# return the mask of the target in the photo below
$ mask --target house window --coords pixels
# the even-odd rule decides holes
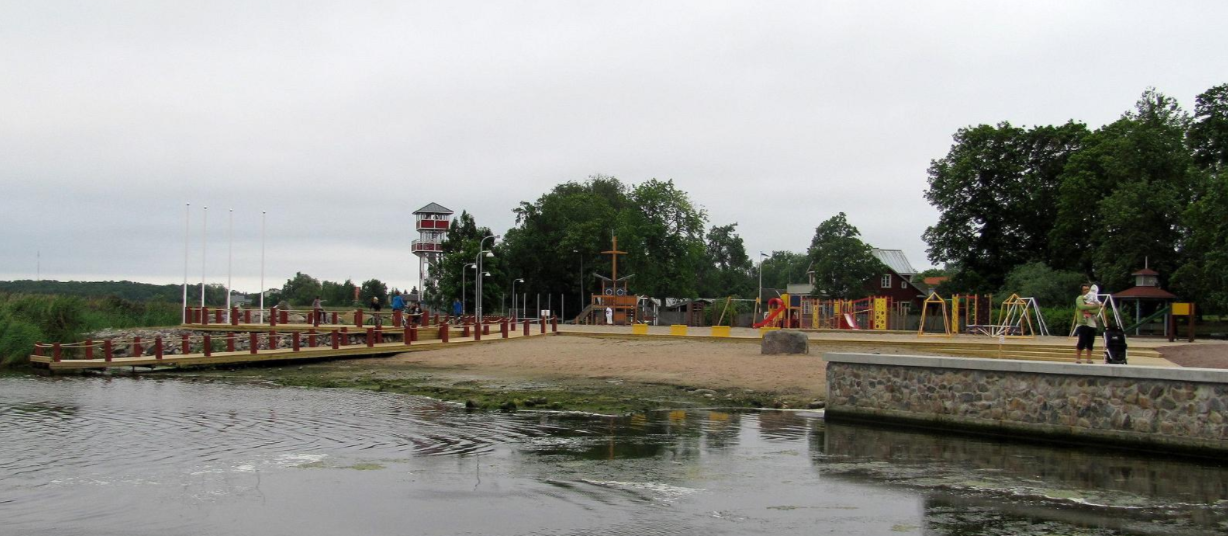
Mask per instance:
[[[881,279],[880,288],[891,288],[891,278],[890,274],[884,274]]]
[[[907,289],[908,285],[906,280],[902,280],[901,283],[901,289]]]

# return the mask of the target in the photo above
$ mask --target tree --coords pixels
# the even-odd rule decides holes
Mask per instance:
[[[706,212],[694,206],[686,193],[676,188],[672,180],[662,182],[653,178],[636,186],[629,196],[636,210],[624,212],[620,227],[629,235],[626,250],[628,268],[636,273],[635,292],[658,297],[698,297],[695,274],[702,268],[705,256],[704,227],[706,220]]]
[[[1077,293],[1081,284],[1085,283],[1086,279],[1082,274],[1075,272],[1054,270],[1042,262],[1020,264],[1007,275],[1005,284],[999,293],[1003,298],[1015,293],[1023,297],[1033,297],[1043,306],[1067,306]]]
[[[332,307],[345,307],[354,305],[356,285],[351,280],[347,279],[342,283],[338,283],[330,281],[322,281],[321,287],[320,296],[325,306]]]
[[[362,283],[360,291],[360,303],[362,307],[366,307],[372,302],[372,298],[378,298],[381,305],[387,306],[388,302],[388,292],[386,284],[377,279],[370,279]]]
[[[865,283],[885,271],[886,267],[872,254],[872,248],[859,239],[860,232],[846,220],[846,214],[842,212],[824,221],[817,227],[809,250],[814,276],[816,296],[824,294],[835,298],[846,299],[856,299],[869,295]]]
[[[296,272],[294,278],[287,280],[281,290],[281,297],[292,305],[299,306],[310,305],[316,297],[321,295],[322,291],[322,285],[319,280],[301,272]]]
[[[953,278],[952,285],[965,291],[990,292],[999,287],[1010,268],[1025,262],[1048,259],[1051,250],[1048,242],[1057,209],[1057,198],[1061,173],[1068,159],[1079,149],[1088,131],[1083,124],[1071,121],[1061,126],[1040,126],[1029,129],[1015,127],[1006,122],[960,129],[954,136],[955,143],[945,158],[932,161],[928,172],[930,186],[924,195],[940,212],[939,222],[925,230],[923,237],[929,245],[930,261],[960,264],[961,269]]]
[[[761,260],[759,267],[762,271],[762,280],[764,288],[770,288],[785,289],[789,283],[801,283],[809,281],[808,271],[812,261],[809,254],[780,250],[771,252],[770,256]],[[756,279],[755,284],[757,284],[758,273],[753,273],[752,277]]]
[[[1228,163],[1228,84],[1216,86],[1197,96],[1193,122],[1190,126],[1188,136],[1195,164],[1206,171],[1214,173],[1223,173]]]
[[[1173,275],[1174,289],[1186,298],[1199,302],[1201,310],[1205,312],[1228,313],[1228,216],[1228,174],[1221,173],[1208,177],[1206,186],[1198,200],[1190,205],[1183,215],[1183,221],[1190,230],[1183,253],[1185,262]]]
[[[1163,274],[1173,274],[1178,263],[1178,250],[1182,241],[1181,214],[1190,201],[1192,188],[1199,180],[1191,156],[1185,145],[1185,133],[1190,120],[1173,100],[1149,88],[1131,113],[1087,136],[1080,151],[1071,157],[1062,173],[1057,215],[1051,236],[1053,267],[1090,274],[1107,289],[1117,289],[1129,285],[1129,274],[1147,260]]]
[[[721,226],[713,226],[707,234],[706,261],[700,273],[699,295],[708,297],[730,296],[749,297],[754,296],[756,285],[753,275],[753,265],[746,252],[742,238],[736,232],[737,223]]]

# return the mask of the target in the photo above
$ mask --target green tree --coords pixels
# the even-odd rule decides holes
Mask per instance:
[[[767,258],[760,258],[761,262],[759,267],[762,271],[762,280],[764,288],[785,289],[789,283],[805,283],[810,281],[808,273],[812,260],[808,254],[781,250],[773,251]],[[756,280],[754,284],[758,284],[758,272],[751,274]]]
[[[1181,214],[1190,201],[1192,188],[1198,181],[1198,174],[1184,141],[1189,118],[1172,99],[1149,88],[1131,113],[1085,137],[1083,149],[1071,157],[1062,173],[1057,216],[1051,238],[1055,267],[1091,274],[1107,289],[1119,289],[1129,285],[1129,274],[1147,260],[1163,274],[1173,274],[1178,262],[1178,249],[1182,241]]]
[[[321,283],[320,296],[324,306],[327,307],[340,308],[353,306],[355,301],[355,290],[357,287],[351,280],[347,279],[342,283],[338,283],[330,281],[324,281]]]
[[[628,268],[637,275],[633,286],[636,292],[657,297],[697,297],[696,275],[702,268],[705,258],[704,226],[706,222],[706,212],[694,206],[687,193],[676,188],[672,180],[662,181],[652,179],[636,186],[630,196],[636,210],[624,214],[621,227],[628,238],[626,245]]]
[[[699,294],[706,297],[735,296],[745,298],[753,297],[756,287],[753,265],[746,252],[743,240],[736,232],[737,223],[721,226],[712,226],[707,235],[706,262],[699,274],[700,279]]]
[[[282,298],[286,300],[291,306],[306,306],[311,304],[317,296],[322,295],[322,285],[319,280],[301,272],[296,272],[294,277],[286,281],[281,290]]]
[[[961,290],[983,292],[998,288],[1012,267],[1025,262],[1048,259],[1051,251],[1048,241],[1057,212],[1057,198],[1061,173],[1069,158],[1079,149],[1088,131],[1083,124],[1071,121],[1061,126],[1040,126],[1028,129],[1013,126],[1007,122],[961,129],[954,136],[955,143],[945,158],[932,161],[929,170],[929,188],[924,195],[940,212],[939,223],[926,229],[923,237],[929,245],[930,261],[960,264],[961,270],[953,276],[952,286]]]
[[[1204,170],[1214,173],[1223,173],[1228,163],[1228,84],[1216,86],[1197,96],[1193,121],[1189,129],[1188,137],[1195,163]]]
[[[866,283],[885,271],[886,267],[873,255],[871,246],[860,240],[857,228],[848,222],[845,214],[841,212],[825,221],[817,227],[809,249],[815,284],[815,294],[844,299],[857,299],[869,294]]]
[[[1086,282],[1086,278],[1077,272],[1054,270],[1042,262],[1033,262],[1019,265],[1006,276],[1005,286],[997,293],[1004,298],[1012,294],[1017,294],[1022,297],[1033,297],[1043,306],[1051,307],[1068,306],[1078,292],[1081,285]]]
[[[1194,191],[1194,199],[1182,215],[1182,221],[1188,233],[1182,251],[1183,263],[1172,276],[1174,290],[1186,298],[1198,302],[1200,310],[1222,314],[1228,312],[1228,216],[1228,161],[1228,85],[1219,85],[1197,96],[1193,123],[1189,129],[1188,139],[1193,151],[1194,162],[1204,174]]]
[[[431,294],[438,300],[431,303],[450,312],[453,299],[464,301],[466,313],[474,311],[477,271],[465,265],[475,263],[482,240],[488,238],[484,246],[493,253],[494,257],[483,257],[483,271],[492,275],[484,279],[483,298],[485,314],[494,314],[498,312],[503,288],[503,249],[496,242],[490,229],[478,226],[472,216],[462,211],[461,217],[454,219],[448,235],[441,247],[444,253],[437,268],[436,291]]]
[[[388,307],[388,292],[386,284],[377,279],[371,279],[363,282],[360,288],[360,301],[362,307],[368,307],[373,298],[378,298],[382,306]]]

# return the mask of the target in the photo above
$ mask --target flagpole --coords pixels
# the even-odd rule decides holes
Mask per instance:
[[[261,255],[260,278],[260,287],[259,291],[260,295],[260,322],[264,323],[264,305],[265,285],[264,281],[265,269],[265,229],[266,211],[261,211]]]
[[[228,236],[228,263],[226,307],[227,315],[229,315],[231,310],[232,276],[233,246],[233,209],[229,209]]]
[[[200,305],[203,309],[206,304],[205,284],[206,272],[207,233],[207,211],[208,207],[204,205],[203,210],[202,237],[202,271],[201,288]]]
[[[187,287],[189,263],[190,227],[190,202],[185,205],[185,234],[184,257],[184,270],[182,292],[182,319],[181,323],[187,324]]]

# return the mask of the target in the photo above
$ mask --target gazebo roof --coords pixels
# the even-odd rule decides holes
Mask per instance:
[[[414,212],[414,214],[424,213],[433,214],[453,214],[453,211],[436,203],[432,202]]]
[[[1135,299],[1168,300],[1175,300],[1177,296],[1169,292],[1157,287],[1143,286],[1136,286],[1121,292],[1113,294],[1114,297],[1120,299]]]

